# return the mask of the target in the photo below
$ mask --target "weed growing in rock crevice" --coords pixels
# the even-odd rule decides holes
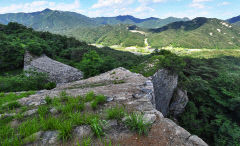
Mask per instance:
[[[141,114],[133,113],[129,115],[126,120],[125,123],[129,128],[130,130],[135,131],[140,135],[147,135],[150,127],[151,125],[150,123],[146,123],[143,118],[143,115]]]

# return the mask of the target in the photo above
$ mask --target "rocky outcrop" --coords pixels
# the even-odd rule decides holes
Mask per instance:
[[[165,116],[169,115],[173,115],[175,117],[179,116],[182,112],[183,113],[186,106],[189,100],[188,101],[187,91],[183,91],[177,87],[178,85],[178,75],[176,74],[171,73],[168,71],[164,69],[161,69],[153,75],[152,79],[154,90],[155,100],[153,100],[154,104],[156,105],[156,109],[160,111]]]
[[[169,111],[171,114],[172,115],[175,117],[176,117],[182,113],[183,113],[186,106],[189,100],[187,95],[187,91],[184,90],[184,91],[180,89],[176,89],[176,91],[171,101],[171,102],[170,106]]]
[[[24,58],[24,70],[34,70],[38,72],[40,72],[47,73],[51,81],[58,83],[66,83],[82,79],[83,77],[83,73],[77,69],[67,65],[54,60],[53,60],[45,55],[38,57],[32,55],[28,52],[26,52]]]
[[[37,93],[27,98],[23,98],[19,100],[20,103],[27,106],[29,105],[33,106],[37,106],[41,104],[47,104],[43,102],[46,96],[53,97],[59,96],[62,91],[66,91],[68,95],[69,94],[73,96],[84,95],[90,91],[94,91],[94,93],[98,94],[102,94],[107,96],[108,102],[104,106],[104,108],[108,108],[114,105],[123,105],[129,112],[133,111],[141,113],[144,113],[145,122],[149,122],[152,123],[152,127],[149,132],[147,136],[139,136],[133,133],[120,124],[115,120],[107,121],[107,125],[103,128],[106,129],[106,137],[111,141],[112,145],[130,145],[128,146],[136,145],[145,146],[143,145],[160,146],[169,146],[173,145],[184,146],[207,146],[207,144],[198,137],[194,135],[192,135],[187,131],[169,119],[164,117],[161,112],[155,109],[154,105],[152,104],[154,95],[153,86],[150,79],[146,78],[139,74],[133,73],[123,68],[118,68],[113,70],[95,77],[70,83],[63,84],[52,90],[44,90]],[[62,145],[57,143],[56,138],[57,132],[55,131],[46,131],[42,136],[40,145],[45,145],[49,144]],[[89,127],[83,125],[74,129],[74,136],[78,138],[87,135],[91,135],[91,131]],[[92,139],[94,145],[98,145],[95,140]],[[73,145],[76,143],[69,143],[69,145]]]
[[[169,73],[167,70],[163,69],[161,70],[160,70],[154,74],[152,79],[153,83],[155,98],[156,109],[158,110],[165,116],[168,114],[169,110],[170,103],[173,96],[174,92],[177,87],[178,81],[178,75]]]

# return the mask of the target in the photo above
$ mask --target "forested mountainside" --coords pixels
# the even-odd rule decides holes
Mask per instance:
[[[0,23],[7,24],[8,22],[15,21],[32,28],[36,30],[45,31],[66,35],[91,44],[99,44],[106,46],[118,45],[124,47],[134,46],[145,47],[145,39],[148,38],[148,44],[153,48],[159,48],[167,46],[190,48],[228,49],[239,48],[240,44],[240,28],[237,26],[239,17],[235,17],[226,21],[235,24],[230,24],[222,20],[209,18],[197,18],[190,20],[186,18],[180,19],[172,17],[164,19],[160,19],[152,17],[144,19],[140,19],[129,15],[113,17],[102,17],[92,18],[73,12],[55,11],[47,9],[43,11],[31,13],[1,14],[0,17]],[[127,28],[132,25],[138,27],[142,33],[132,32]]]
[[[95,27],[108,24],[108,25],[125,24],[132,24],[137,25],[144,28],[155,28],[163,26],[172,22],[190,20],[187,18],[176,18],[172,17],[164,19],[154,18],[141,19],[130,16],[105,17],[91,18],[74,12],[60,11],[45,9],[45,10],[37,12],[31,13],[18,13],[0,14],[0,23],[5,24],[9,23],[10,22],[16,22],[35,29],[36,30],[47,31],[55,33],[63,33],[64,31],[78,27]]]
[[[115,25],[118,24],[130,24],[135,25],[139,27],[146,28],[158,28],[173,22],[180,21],[187,21],[190,19],[186,18],[180,18],[170,17],[163,19],[161,19],[153,17],[148,18],[144,19],[135,18],[135,17],[128,15],[124,15],[126,16],[107,17],[99,17],[95,18],[96,21],[101,24]]]
[[[224,21],[218,19],[206,18],[196,18],[190,21],[183,22],[176,22],[172,23],[160,28],[156,29],[150,29],[151,35],[149,35],[149,42],[152,47],[162,47],[171,45],[175,47],[192,48],[198,48],[221,49],[229,49],[240,48],[240,28],[234,25],[228,23]]]
[[[226,20],[227,22],[231,23],[236,24],[240,22],[240,15]]]
[[[145,36],[144,34],[136,33],[129,31],[128,27],[131,25],[129,25],[120,24],[114,26],[106,25],[94,28],[77,28],[69,31],[65,33],[67,36],[71,36],[76,38],[76,39],[85,41],[89,43],[93,43],[100,44],[105,46],[120,45],[125,47],[134,46],[144,47],[145,46],[144,42]]]
[[[22,69],[23,67],[24,54],[26,50],[30,52],[35,55],[40,55],[45,54],[53,59],[57,60],[64,63],[68,64],[77,68],[84,72],[85,78],[96,75],[121,66],[129,68],[143,61],[147,56],[144,57],[135,55],[129,52],[123,52],[111,49],[107,47],[99,48],[89,45],[85,42],[81,42],[73,38],[69,38],[64,36],[48,33],[50,32],[38,32],[19,24],[15,23],[10,23],[7,25],[0,25],[0,66],[1,74],[5,74],[13,70]],[[37,89],[48,88],[42,85],[34,86],[28,86],[28,84],[31,85],[28,81],[26,76],[23,74],[16,77],[12,76],[8,76],[0,77],[1,83],[1,91],[22,90],[28,90],[30,89],[35,90]],[[46,81],[43,74],[41,77],[35,79],[32,83],[41,83],[39,80],[45,80],[43,83],[46,83]],[[25,88],[22,83],[27,83]],[[14,87],[15,86],[21,87],[19,89]]]

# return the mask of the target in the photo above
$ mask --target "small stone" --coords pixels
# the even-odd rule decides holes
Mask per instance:
[[[42,141],[43,145],[54,144],[57,142],[58,132],[56,131],[48,131],[44,133],[42,139]]]
[[[144,85],[147,86],[153,86],[153,84],[151,80],[147,80]]]
[[[145,122],[145,123],[149,123],[153,124],[154,123],[156,119],[156,115],[154,114],[145,114],[143,117],[143,118]]]
[[[114,98],[112,97],[107,97],[107,102],[109,102],[113,101]]]
[[[103,129],[106,130],[112,129],[114,127],[118,125],[118,124],[117,120],[111,120],[107,121],[107,123],[106,125],[105,123]]]
[[[36,113],[37,113],[38,109],[34,109],[24,112],[24,114],[22,115],[26,116],[30,116]]]
[[[24,139],[23,141],[25,144],[30,143],[36,141],[40,139],[43,133],[43,131],[38,131],[40,132],[37,132],[33,134],[32,135],[25,138]]]
[[[117,101],[123,101],[128,99],[125,97],[119,97],[114,99]]]
[[[145,95],[141,94],[133,94],[132,97],[138,99],[143,97]]]
[[[85,126],[80,126],[75,128],[74,133],[76,136],[77,137],[82,137],[80,138],[85,137],[89,137],[87,136],[91,135],[92,131],[90,126],[84,125]]]
[[[55,108],[50,109],[50,112],[53,114],[57,114],[58,112],[59,111]]]
[[[190,144],[191,145],[204,146],[208,146],[208,144],[207,144],[201,139],[197,136],[195,135],[193,135],[189,137],[188,141]]]

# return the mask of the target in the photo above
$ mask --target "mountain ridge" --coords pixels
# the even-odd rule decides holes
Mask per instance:
[[[174,18],[174,17],[163,19],[156,18],[152,17],[144,19],[137,18],[133,16],[129,15],[125,15],[113,17],[101,17],[91,18],[81,14],[75,12],[65,11],[52,10],[47,8],[46,10],[36,12],[26,13],[14,13],[0,14],[0,23],[5,24],[9,23],[10,22],[16,22],[25,25],[29,27],[32,27],[37,30],[55,32],[62,31],[62,27],[65,27],[64,28],[63,32],[65,29],[73,28],[81,26],[82,27],[93,27],[102,25],[107,24],[111,25],[122,24],[137,24],[141,27],[145,27],[149,29],[147,21],[152,21],[149,23],[155,23],[151,26],[149,26],[154,28],[163,26],[164,25],[175,21],[186,20],[190,20],[187,18]],[[54,22],[58,22],[60,26],[56,24],[51,24]]]

